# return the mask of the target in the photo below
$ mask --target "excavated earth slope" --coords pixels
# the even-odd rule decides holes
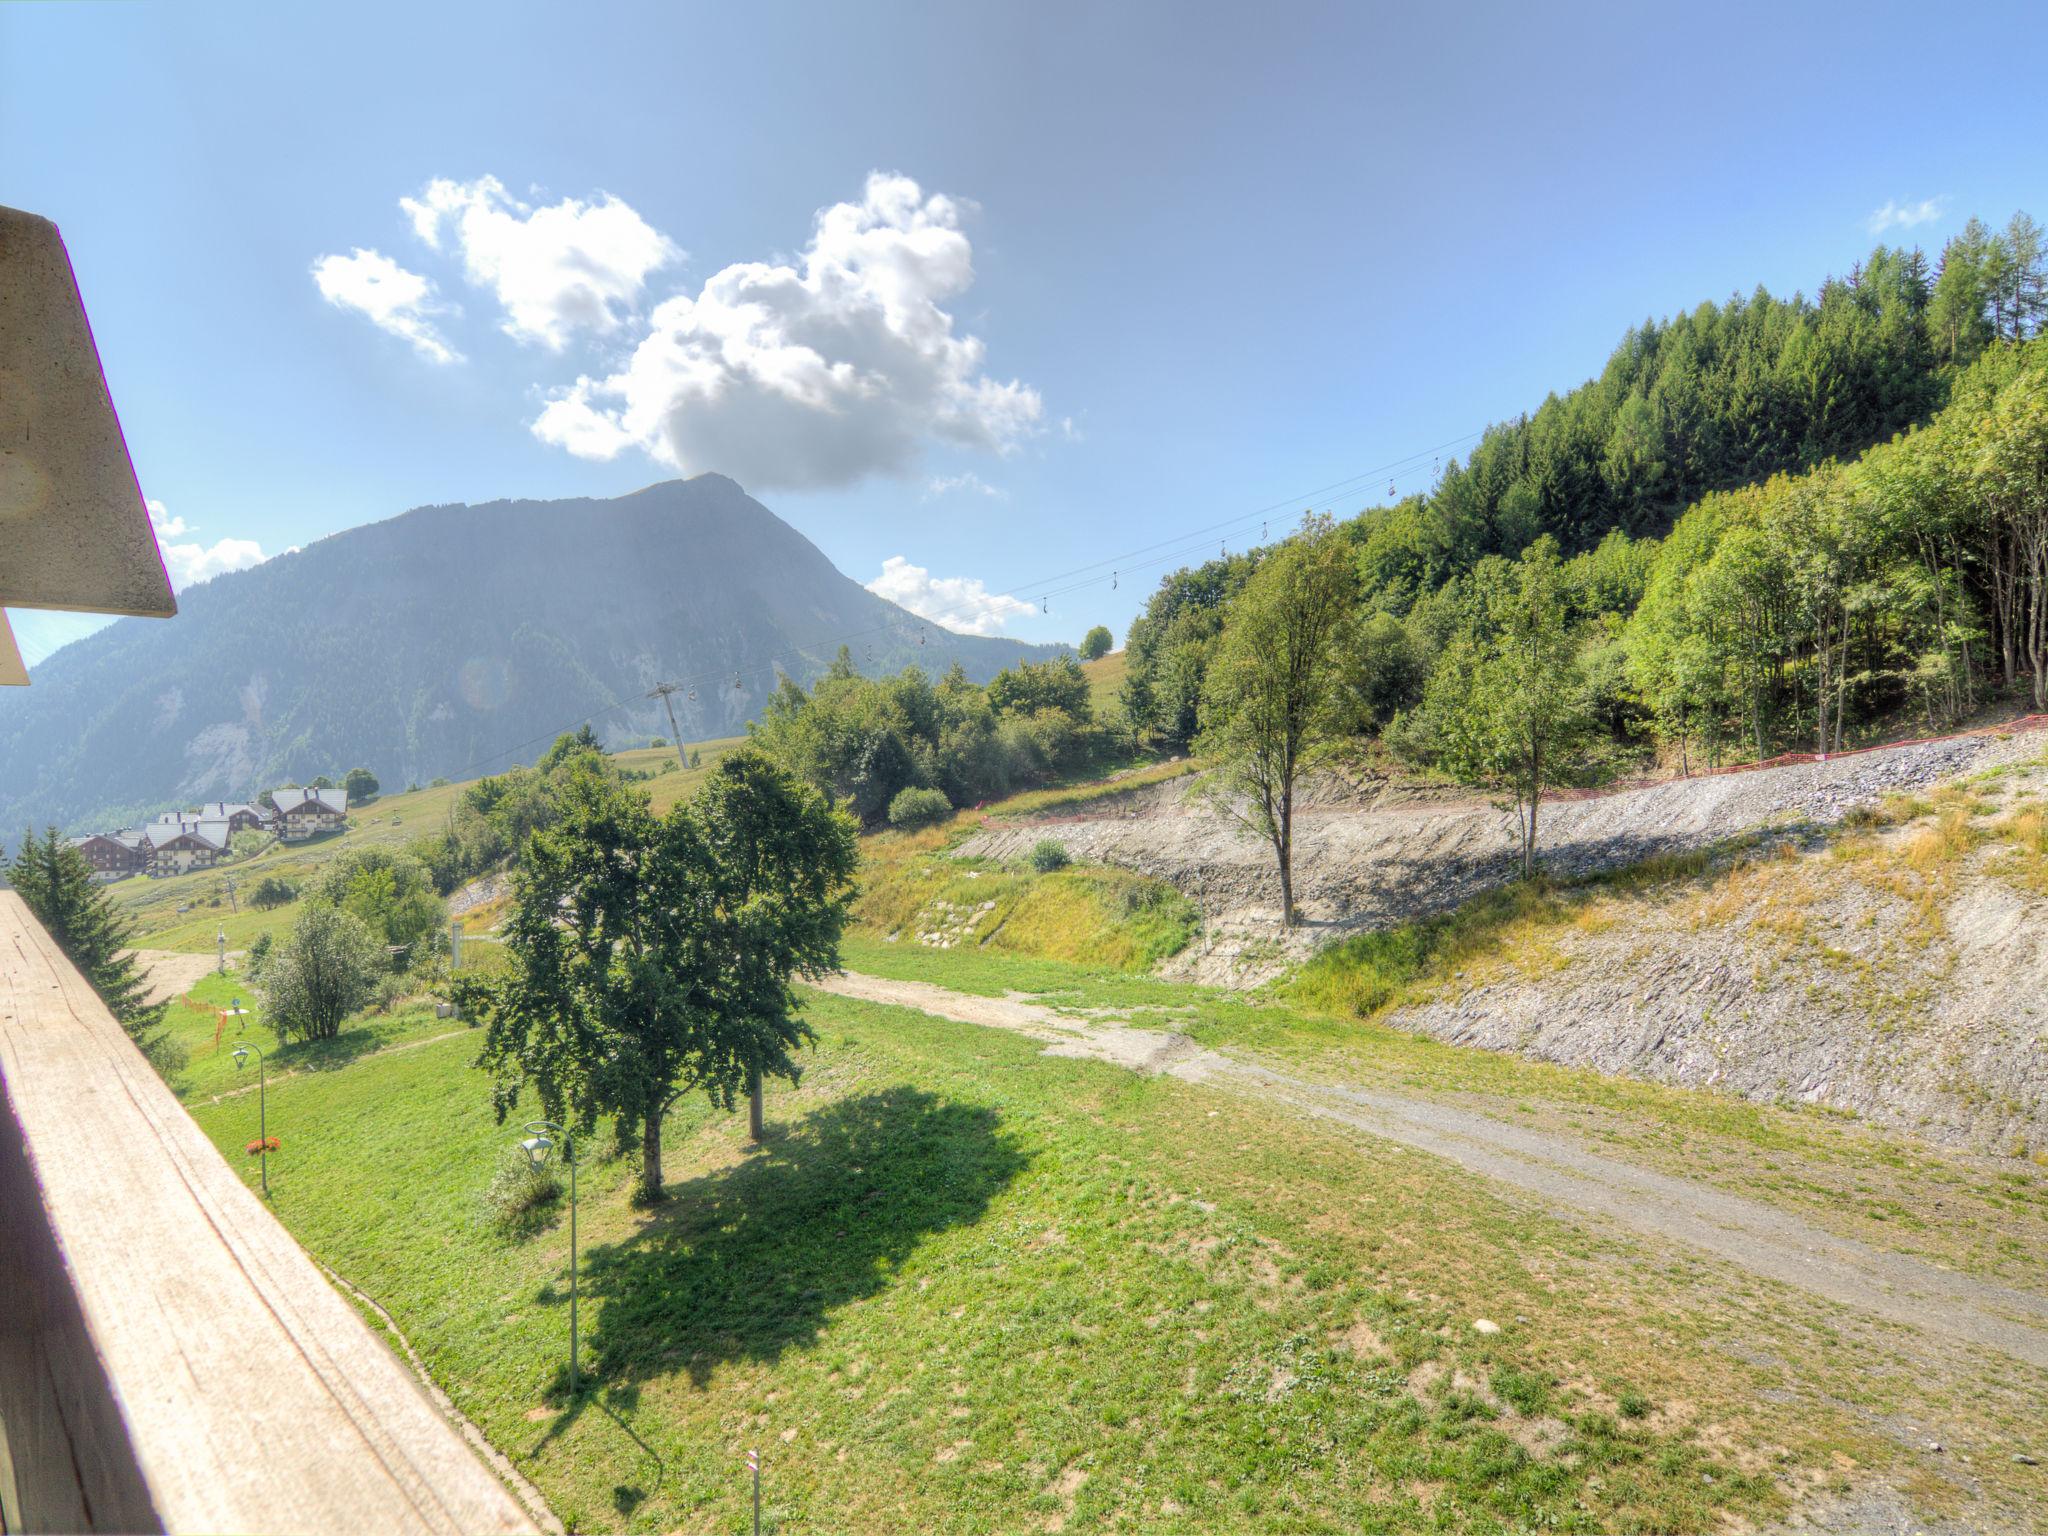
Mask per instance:
[[[1129,867],[1167,880],[1198,903],[1204,913],[1204,933],[1169,969],[1185,979],[1224,985],[1257,985],[1332,939],[1447,909],[1516,874],[1517,845],[1512,815],[1494,806],[1464,802],[1396,803],[1387,791],[1328,778],[1312,786],[1296,824],[1295,884],[1304,926],[1284,936],[1278,924],[1278,888],[1269,848],[1179,779],[1096,802],[1087,815],[990,824],[956,850],[961,856],[1022,860],[1041,839],[1057,840],[1073,858]],[[2037,733],[1959,737],[1757,772],[1678,780],[1591,798],[1546,803],[1540,827],[1540,854],[1551,873],[1574,875],[1635,863],[1653,854],[1706,847],[1764,827],[1825,826],[1885,796],[2040,752],[2048,739]]]
[[[1805,766],[1679,782],[1557,805],[1547,813],[1543,857],[1553,872],[1580,873],[1715,844],[1763,828],[1782,830],[1735,867],[1643,891],[1590,892],[1573,920],[1506,940],[1500,953],[1390,1017],[1389,1023],[1458,1043],[1749,1097],[1827,1106],[1952,1145],[2000,1155],[2048,1152],[2048,886],[1999,831],[2024,812],[2048,813],[2048,731],[1911,745]],[[1126,865],[1166,878],[1204,905],[1204,935],[1171,965],[1191,980],[1255,984],[1327,939],[1444,909],[1514,874],[1513,826],[1500,811],[1472,804],[1358,808],[1329,786],[1301,825],[1298,885],[1311,926],[1283,942],[1277,933],[1276,888],[1265,849],[1170,784],[1128,795],[1105,815],[984,829],[961,852],[1014,859],[1050,836],[1079,858]],[[1895,827],[1818,836],[1853,810],[1900,791],[1932,791],[1945,783],[1969,786],[1947,801],[1948,835],[1936,810]]]

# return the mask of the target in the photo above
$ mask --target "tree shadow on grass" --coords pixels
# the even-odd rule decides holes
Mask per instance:
[[[275,1048],[272,1061],[279,1070],[289,1068],[301,1071],[323,1071],[343,1068],[389,1043],[389,1039],[371,1026],[359,1026],[322,1039],[292,1041]]]
[[[611,1388],[685,1369],[700,1387],[722,1361],[775,1362],[787,1349],[816,1341],[835,1309],[882,1290],[892,1272],[930,1234],[974,1222],[1030,1161],[1003,1132],[996,1112],[901,1086],[832,1104],[809,1115],[738,1167],[673,1186],[661,1213],[629,1242],[592,1249],[585,1258],[581,1287],[600,1307],[585,1344],[590,1378]]]

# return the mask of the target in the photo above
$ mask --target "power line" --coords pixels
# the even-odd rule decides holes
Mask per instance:
[[[1394,491],[1394,481],[1416,473],[1425,457],[1432,458],[1431,480],[1441,471],[1441,453],[1482,436],[1477,430],[1318,487],[1168,538],[1000,591],[984,592],[935,613],[909,614],[909,622],[920,631],[929,623],[943,628],[943,618],[965,615],[992,597],[1040,596],[1041,603],[1107,582],[1116,587],[1122,574],[1146,571],[1194,555],[1213,536],[1227,541],[1229,533],[1259,522],[1263,532],[1273,514],[1324,498],[1345,499],[1382,475],[1390,475],[1389,493]],[[827,646],[843,646],[886,633],[901,633],[906,623],[892,618],[865,629],[789,646],[733,669],[734,691],[741,691],[745,673],[779,668],[779,662],[804,658]],[[668,710],[679,753],[681,741],[671,697],[681,691],[694,701],[699,687],[723,686],[724,667],[659,683],[643,698],[661,698]],[[460,771],[465,773],[612,713],[639,699],[617,699],[582,715],[568,725],[474,759]]]

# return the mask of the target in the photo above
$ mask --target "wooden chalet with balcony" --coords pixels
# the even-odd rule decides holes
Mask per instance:
[[[94,879],[103,883],[115,881],[146,872],[149,860],[149,849],[143,833],[125,830],[119,832],[94,834],[70,839],[92,868]]]
[[[183,819],[201,822],[225,822],[230,836],[247,830],[263,830],[271,818],[260,805],[236,802],[208,802],[187,813]]]
[[[147,873],[154,879],[211,867],[225,857],[229,842],[228,824],[224,822],[195,822],[180,820],[160,820],[145,827],[142,834],[148,851]]]
[[[302,789],[275,789],[271,793],[276,810],[273,826],[282,841],[301,841],[322,833],[340,830],[345,827],[348,804],[346,792],[338,788]]]

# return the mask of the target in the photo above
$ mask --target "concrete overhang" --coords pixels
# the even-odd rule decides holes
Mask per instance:
[[[55,223],[32,214],[0,207],[0,606],[158,617],[175,615],[177,605],[117,419],[70,261]],[[28,681],[4,619],[0,614],[0,683]]]

